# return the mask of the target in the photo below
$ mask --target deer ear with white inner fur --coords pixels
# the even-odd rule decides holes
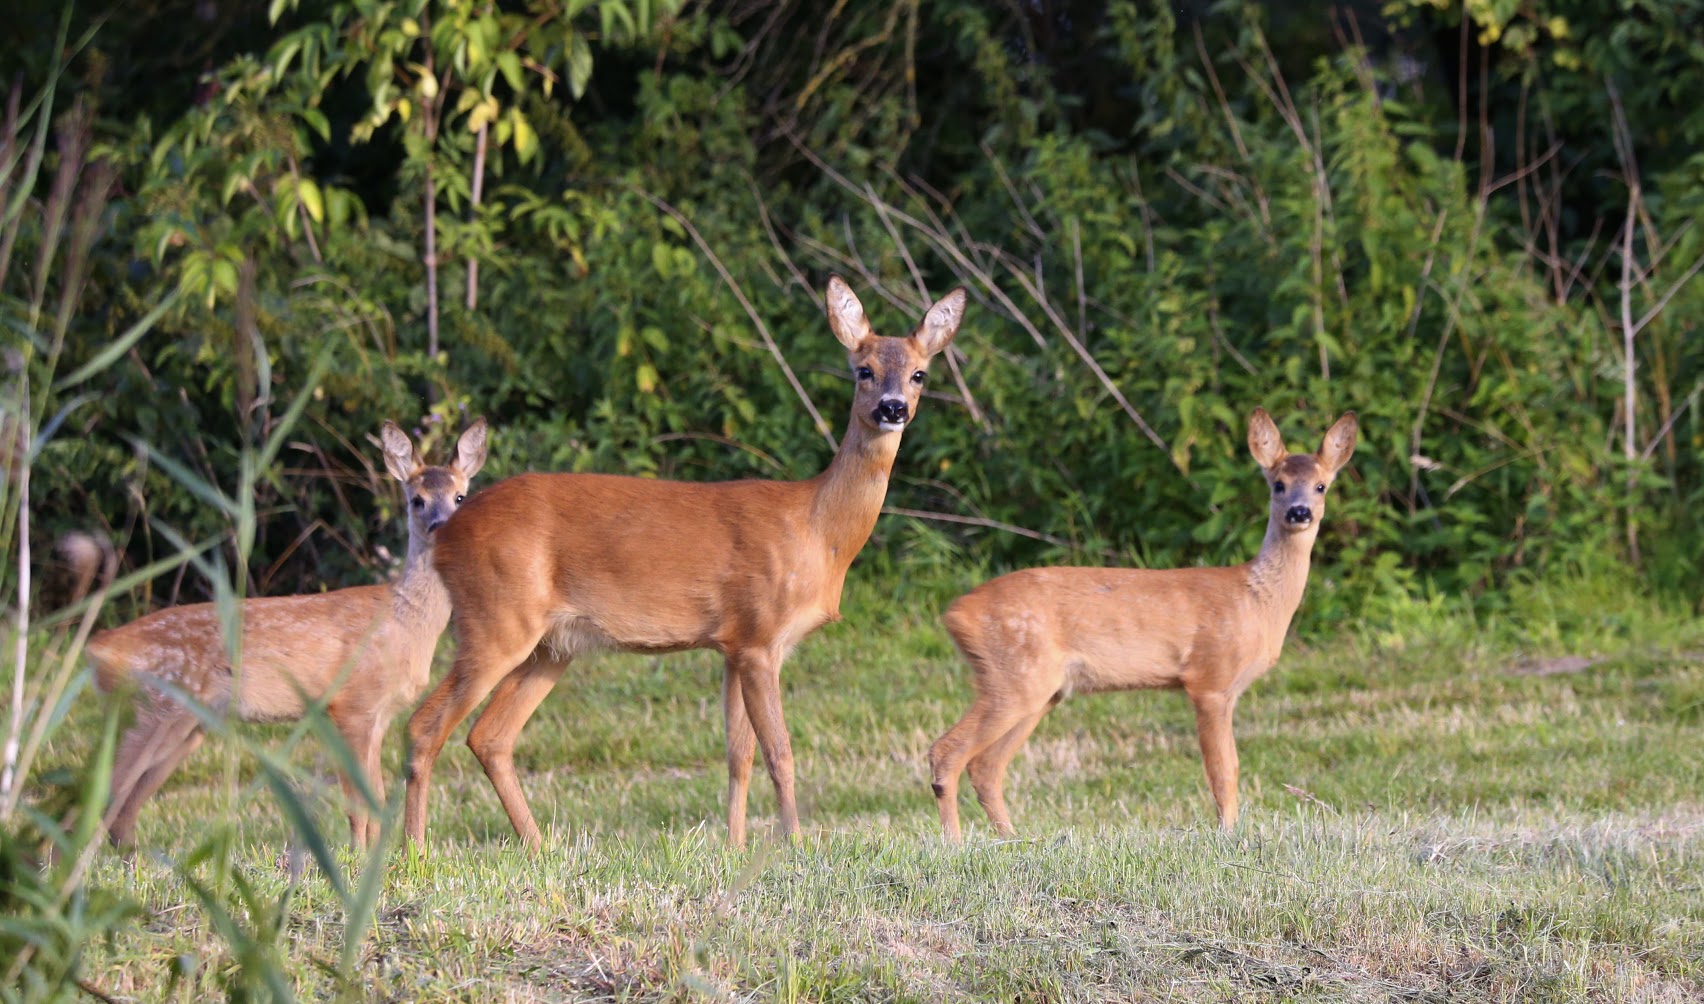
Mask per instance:
[[[1343,414],[1327,432],[1318,453],[1319,461],[1334,474],[1347,463],[1355,448],[1358,430],[1358,419],[1352,410]]]
[[[955,336],[963,318],[967,300],[967,292],[961,286],[948,293],[935,303],[927,313],[915,336],[921,348],[930,356],[937,354],[946,348]]]
[[[1249,420],[1248,445],[1251,455],[1262,467],[1269,470],[1276,467],[1288,455],[1278,429],[1269,414],[1262,408],[1256,407]]]
[[[487,424],[482,417],[477,419],[460,435],[453,464],[464,478],[471,479],[483,466],[487,457]]]
[[[393,422],[388,420],[383,423],[381,431],[381,439],[386,466],[391,475],[399,481],[407,483],[422,466],[413,442],[403,430]]]
[[[873,333],[859,299],[843,279],[837,275],[831,275],[828,281],[825,299],[830,326],[837,339],[849,350],[855,351]]]

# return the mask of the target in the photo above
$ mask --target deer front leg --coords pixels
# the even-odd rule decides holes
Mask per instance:
[[[727,819],[730,845],[743,849],[746,839],[746,821],[749,785],[756,744],[756,735],[746,710],[739,674],[734,662],[730,657],[724,675],[723,701],[726,735],[727,764],[729,773]]]
[[[543,631],[524,632],[513,629],[511,637],[524,638],[524,642],[506,642],[502,634],[490,636],[458,628],[460,649],[450,674],[423,701],[408,722],[409,744],[405,799],[405,835],[408,843],[424,845],[430,780],[435,763],[451,733],[509,672],[531,655]]]
[[[467,742],[484,769],[523,844],[534,851],[542,846],[542,834],[531,812],[514,767],[513,753],[520,731],[565,671],[568,662],[556,660],[536,660],[522,664],[500,682],[485,709],[469,731]]]
[[[779,683],[781,660],[779,653],[764,649],[748,649],[729,656],[730,665],[736,668],[747,715],[764,756],[766,766],[776,790],[782,833],[797,840],[800,832],[794,790],[794,763],[789,736],[782,711]]]
[[[1238,814],[1238,784],[1239,766],[1232,726],[1232,715],[1236,697],[1220,693],[1190,695],[1196,711],[1198,737],[1209,785],[1216,803],[1221,827],[1228,831],[1234,827]]]

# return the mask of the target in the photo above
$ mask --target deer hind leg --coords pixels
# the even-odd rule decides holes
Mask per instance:
[[[536,850],[542,843],[542,834],[534,819],[514,768],[513,752],[520,731],[563,674],[568,664],[566,660],[535,659],[519,666],[502,679],[493,692],[489,703],[469,731],[467,743],[484,769],[523,845]]]
[[[739,687],[752,730],[763,753],[766,767],[776,790],[782,833],[796,839],[800,833],[794,789],[794,759],[782,709],[779,681],[781,658],[780,653],[765,649],[749,649],[728,655],[729,664],[739,676]]]
[[[358,851],[363,850],[378,839],[380,829],[378,815],[384,807],[383,781],[379,771],[378,756],[386,722],[381,716],[370,714],[359,715],[333,714],[334,721],[349,749],[352,761],[364,774],[374,802],[369,805],[355,777],[345,774],[339,776],[350,825],[352,846]]]
[[[430,778],[435,762],[452,732],[507,674],[530,656],[544,633],[541,628],[526,633],[517,631],[510,637],[525,637],[525,644],[506,644],[484,631],[469,630],[459,639],[460,649],[451,672],[425,699],[408,721],[409,745],[405,805],[405,835],[411,843],[424,843]]]
[[[156,793],[170,775],[201,743],[204,737],[199,721],[192,712],[159,699],[152,707],[144,711],[125,736],[118,753],[121,773],[114,783],[104,825],[112,844],[122,847],[130,845],[141,807]]]
[[[727,821],[730,844],[738,849],[744,847],[746,840],[746,822],[749,785],[756,746],[756,734],[747,713],[738,670],[730,657],[724,675],[723,700],[726,734],[726,752],[729,776],[728,787]]]
[[[968,773],[979,801],[998,835],[1008,837],[1015,834],[1003,795],[1003,781],[1008,765],[1050,707],[1051,703],[1041,710],[1021,719],[1003,735],[969,760]]]
[[[929,756],[932,782],[946,839],[958,843],[962,838],[958,817],[957,800],[959,777],[969,763],[1030,717],[1029,710],[982,692],[959,721],[931,747]],[[982,782],[973,775],[973,785],[981,792]]]
[[[1220,825],[1225,831],[1233,828],[1238,816],[1238,786],[1239,764],[1232,726],[1232,714],[1236,700],[1234,696],[1214,693],[1189,695],[1196,712],[1199,743],[1210,788],[1217,806]]]

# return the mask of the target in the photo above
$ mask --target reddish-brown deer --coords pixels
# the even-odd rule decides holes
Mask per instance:
[[[829,327],[848,351],[856,388],[849,426],[833,461],[820,476],[800,482],[687,483],[593,474],[525,474],[495,484],[470,503],[440,533],[435,561],[451,597],[458,652],[452,672],[430,693],[408,723],[411,743],[405,816],[407,838],[423,843],[432,768],[451,732],[490,694],[490,702],[468,732],[467,743],[485,770],[520,838],[535,848],[542,838],[516,776],[513,753],[518,733],[576,655],[598,649],[654,653],[709,648],[725,655],[723,697],[729,777],[727,817],[731,842],[742,845],[755,738],[777,792],[781,827],[789,836],[798,834],[791,746],[782,711],[779,669],[796,642],[838,616],[844,576],[877,521],[903,429],[914,419],[930,358],[945,349],[961,324],[967,294],[957,289],[935,303],[908,337],[875,336],[856,295],[836,276],[826,292]]]
[[[1306,584],[1312,548],[1325,510],[1326,491],[1353,452],[1358,427],[1352,411],[1333,424],[1317,454],[1289,455],[1274,422],[1262,408],[1254,410],[1247,442],[1271,489],[1270,513],[1263,545],[1253,561],[1234,567],[1158,570],[1056,567],[1021,570],[989,581],[954,602],[943,617],[948,631],[972,669],[976,699],[960,721],[933,745],[929,756],[932,781],[946,837],[960,840],[957,798],[959,774],[967,768],[978,798],[998,834],[1014,832],[1002,792],[1006,767],[1046,712],[1069,695],[1144,688],[1182,688],[1193,705],[1204,764],[1222,827],[1230,829],[1237,818],[1238,763],[1231,714],[1243,690],[1275,664]]]
[[[119,746],[105,826],[111,840],[120,846],[130,843],[140,808],[203,739],[202,720],[154,681],[161,681],[213,711],[253,723],[299,719],[310,704],[320,701],[362,767],[371,791],[383,803],[380,755],[384,734],[394,715],[412,704],[427,686],[434,649],[449,619],[449,601],[431,561],[435,535],[463,500],[486,455],[486,425],[480,418],[464,431],[448,466],[425,466],[407,434],[386,421],[381,436],[386,467],[405,487],[409,548],[401,577],[395,584],[352,587],[318,594],[248,599],[241,604],[241,657],[234,669],[214,603],[170,607],[94,636],[86,648],[100,689],[108,692],[128,683],[136,686],[136,719]],[[343,777],[354,844],[360,848],[379,836],[379,822],[366,811],[353,778]]]

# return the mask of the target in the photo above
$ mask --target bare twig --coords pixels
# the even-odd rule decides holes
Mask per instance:
[[[1038,287],[1021,269],[1013,268],[1007,263],[1012,273],[1035,301],[1062,336],[1127,415],[1151,442],[1171,457],[1169,449],[1164,441],[1148,424],[1128,400],[1116,384],[1058,314],[1043,290]]]
[[[748,175],[746,179],[760,214],[760,219],[775,251],[784,263],[793,281],[809,295],[815,297],[815,291],[810,282],[784,248],[769,214],[768,208],[754,180]]]
[[[746,452],[759,459],[778,472],[785,472],[784,466],[773,456],[755,447],[723,435],[704,432],[678,432],[658,434],[652,438],[652,443],[659,443],[683,440],[702,440],[716,443]]]
[[[714,267],[745,310],[797,396],[805,407],[819,432],[832,448],[838,448],[831,429],[809,397],[771,335],[766,325],[739,285],[690,219],[666,202],[644,189],[635,187],[634,191],[660,210],[667,213],[681,225]]]
[[[979,516],[968,516],[890,506],[885,506],[881,509],[884,514],[989,528],[1049,543],[1064,548],[1071,548],[1071,543],[1063,538],[1001,521]]]

